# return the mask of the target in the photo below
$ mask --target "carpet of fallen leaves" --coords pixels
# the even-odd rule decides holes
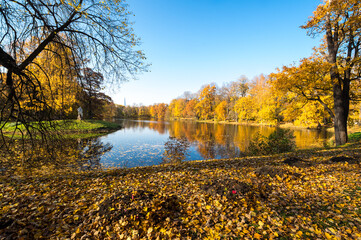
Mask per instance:
[[[318,150],[262,157],[187,162],[176,165],[168,165],[97,172],[56,174],[52,173],[35,176],[0,176],[0,239],[172,239],[361,239],[361,150],[359,146],[342,149]]]

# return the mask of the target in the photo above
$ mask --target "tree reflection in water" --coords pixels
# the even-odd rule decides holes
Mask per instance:
[[[92,170],[100,169],[101,167],[100,161],[103,154],[110,151],[113,147],[114,146],[109,143],[105,144],[101,142],[100,138],[94,138],[90,139],[78,139],[79,159],[77,163],[80,168],[81,171]]]
[[[90,139],[58,139],[55,141],[44,144],[40,141],[26,142],[23,145],[19,144],[11,144],[12,148],[0,149],[0,175],[8,174],[12,175],[16,173],[21,174],[31,174],[45,172],[50,170],[63,172],[64,171],[82,171],[100,169],[101,167],[101,156],[105,153],[111,150],[113,147],[110,143],[105,144],[98,138],[92,138]]]
[[[189,148],[190,144],[186,138],[185,137],[179,138],[173,137],[169,137],[167,141],[164,145],[164,152],[162,158],[162,163],[180,163],[185,159],[188,154],[187,152]]]

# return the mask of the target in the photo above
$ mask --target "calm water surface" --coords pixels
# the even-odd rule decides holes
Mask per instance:
[[[275,128],[272,127],[241,125],[202,123],[179,121],[160,122],[156,121],[136,120],[118,120],[124,127],[120,130],[102,137],[98,140],[103,144],[111,148],[101,156],[100,163],[107,167],[117,166],[118,167],[131,167],[155,165],[170,161],[170,158],[164,158],[165,148],[173,154],[184,156],[186,161],[191,160],[200,160],[213,158],[227,158],[240,156],[244,155],[243,151],[246,149],[252,136],[258,132],[264,135],[269,135]],[[321,146],[331,138],[332,134],[325,131],[310,130],[304,129],[300,130],[298,129],[294,131],[296,145],[299,148],[309,148]],[[179,143],[183,143],[183,148],[179,147]]]

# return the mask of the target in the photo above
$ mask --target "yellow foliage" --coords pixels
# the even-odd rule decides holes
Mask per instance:
[[[225,101],[220,102],[216,107],[215,110],[215,117],[218,121],[222,121],[226,120],[227,110],[227,102]]]
[[[211,85],[206,85],[201,91],[201,92],[198,98],[198,102],[195,107],[196,112],[199,119],[207,120],[209,119],[213,119],[214,117],[215,96],[216,87]]]

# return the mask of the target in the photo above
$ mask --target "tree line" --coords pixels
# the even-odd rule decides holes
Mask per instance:
[[[361,82],[361,0],[328,0],[319,5],[305,25],[301,27],[307,30],[310,36],[323,35],[320,46],[314,48],[312,56],[302,59],[298,63],[284,66],[268,76],[260,75],[252,81],[230,83],[236,85],[234,90],[231,86],[218,88],[213,83],[203,87],[196,96],[190,99],[182,97],[173,100],[168,106],[161,104],[151,106],[149,110],[150,116],[160,118],[167,116],[172,117],[192,117],[204,120],[212,120],[253,121],[272,124],[282,121],[292,122],[296,125],[313,126],[319,126],[323,124],[332,123],[334,127],[336,145],[341,145],[347,142],[348,138],[347,131],[348,126],[360,120]]]
[[[288,90],[287,84],[297,89],[297,86],[291,82],[281,83],[283,73],[273,73],[268,76],[262,74],[250,80],[243,75],[239,80],[224,84],[221,88],[214,84],[209,84],[204,86],[196,93],[185,92],[182,96],[174,99],[168,104],[162,103],[149,106],[117,106],[117,117],[134,118],[176,119],[210,120],[215,121],[242,122],[252,122],[273,125],[283,122],[291,122],[296,126],[300,126],[312,128],[332,124],[332,119],[326,109],[317,101],[309,101],[301,95]],[[359,123],[359,119],[361,103],[353,101],[350,106],[350,113],[348,121],[349,126]],[[324,98],[331,105],[333,95],[329,95]]]

